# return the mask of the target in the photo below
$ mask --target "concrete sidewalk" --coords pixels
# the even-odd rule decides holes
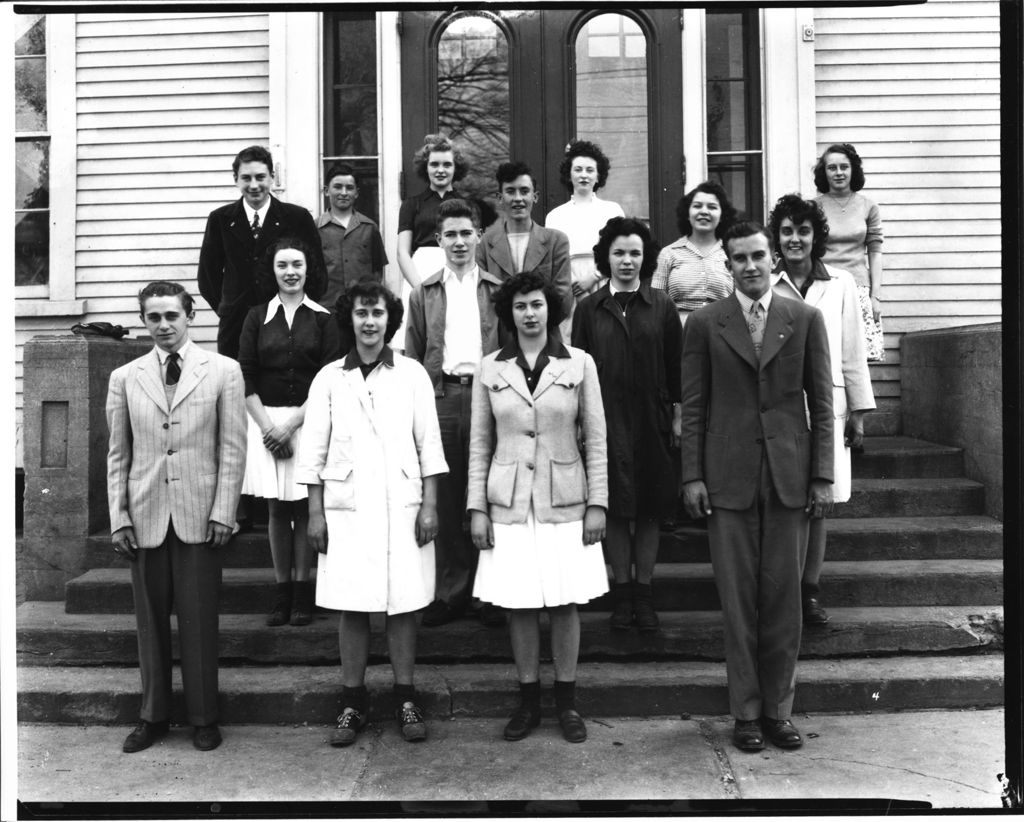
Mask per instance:
[[[760,753],[746,755],[730,745],[731,719],[726,717],[588,718],[589,740],[576,746],[563,741],[556,720],[547,716],[529,738],[512,744],[501,739],[502,719],[461,718],[429,721],[429,740],[416,745],[403,742],[394,722],[376,717],[353,747],[337,750],[326,745],[328,726],[224,725],[224,744],[215,752],[201,753],[192,748],[190,728],[179,728],[148,750],[128,756],[120,751],[128,726],[65,726],[23,723],[19,728],[18,799],[24,802],[290,802],[401,801],[406,802],[536,800],[850,800],[889,799],[925,802],[936,808],[1000,808],[1004,762],[1004,711],[997,710],[801,715],[793,719],[805,738],[804,748],[788,753],[771,747]],[[414,809],[430,814],[430,805]]]

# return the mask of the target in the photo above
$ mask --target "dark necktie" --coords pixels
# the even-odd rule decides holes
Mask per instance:
[[[251,228],[252,235],[254,240],[258,239],[260,232],[260,224],[259,213],[255,211],[253,222]]]
[[[181,373],[180,358],[177,353],[171,353],[167,359],[167,365],[165,381],[166,385],[177,385]]]
[[[612,295],[625,315],[627,307],[631,301],[635,294],[635,292],[616,292]]]

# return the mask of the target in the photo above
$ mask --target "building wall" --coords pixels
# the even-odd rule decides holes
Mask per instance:
[[[832,142],[852,142],[865,162],[865,195],[879,203],[884,227],[883,268],[886,364],[871,366],[880,411],[893,408],[899,397],[899,338],[905,332],[996,321],[1001,317],[999,82],[999,6],[994,0],[934,0],[922,5],[816,9],[815,18],[816,139],[819,153]]]

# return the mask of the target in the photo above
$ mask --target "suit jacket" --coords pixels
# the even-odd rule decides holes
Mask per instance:
[[[741,511],[753,505],[757,491],[762,455],[766,455],[774,486],[782,504],[793,509],[806,505],[810,479],[833,481],[833,411],[829,347],[824,321],[820,311],[793,300],[772,299],[766,320],[760,362],[756,355],[740,304],[735,294],[691,313],[685,327],[682,366],[682,481],[704,480],[712,506]]]
[[[568,237],[560,231],[543,227],[533,221],[522,271],[537,271],[543,274],[555,287],[561,300],[564,318],[569,316],[573,302],[571,269]],[[476,259],[480,268],[494,274],[504,281],[518,272],[507,236],[507,221],[503,218],[485,231],[477,248]]]
[[[408,316],[406,320],[405,355],[421,363],[426,370],[435,389],[435,396],[444,396],[442,371],[447,302],[442,269],[424,280],[410,295]],[[487,354],[496,350],[506,341],[508,335],[500,329],[491,297],[503,282],[497,276],[481,268],[479,272],[477,291],[482,347],[482,353]]]
[[[115,370],[110,377],[106,413],[110,435],[108,458],[108,499],[112,532],[132,525],[140,548],[155,548],[163,543],[171,522],[178,537],[185,543],[204,543],[209,521],[232,525],[244,475],[247,426],[243,381],[239,364],[221,355],[210,353],[193,344],[186,355],[172,404],[168,407],[158,355],[155,350]]]
[[[568,522],[582,520],[588,504],[608,508],[606,429],[601,394],[595,363],[588,353],[567,346],[568,358],[552,357],[539,378],[535,392],[531,395],[524,375],[515,358],[498,359],[504,352],[495,352],[484,357],[473,383],[467,509],[487,512],[495,523],[525,523],[531,502],[537,522]],[[577,431],[582,432],[582,453]]]
[[[804,298],[783,269],[772,276],[773,291],[776,295],[805,302],[822,312],[829,341],[832,381],[833,387],[845,389],[848,410],[868,410],[876,408],[867,360],[866,340],[860,306],[853,277],[848,271],[821,264],[830,279],[813,279]]]
[[[197,278],[199,291],[220,319],[218,333],[218,352],[237,359],[239,337],[244,317],[250,307],[266,302],[278,292],[272,270],[272,261],[266,257],[269,247],[281,237],[296,237],[310,248],[311,259],[307,260],[306,294],[313,300],[320,300],[326,288],[325,267],[318,230],[309,212],[303,207],[283,202],[273,197],[258,239],[254,241],[241,198],[214,210],[209,215],[200,253]]]

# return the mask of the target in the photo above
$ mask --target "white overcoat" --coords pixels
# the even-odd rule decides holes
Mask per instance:
[[[435,567],[433,542],[418,547],[415,536],[415,524],[422,498],[422,477],[447,473],[435,407],[433,387],[422,365],[395,352],[392,365],[381,364],[365,380],[353,355],[323,367],[311,385],[296,470],[296,482],[308,485],[323,485],[328,551],[318,559],[316,605],[331,609],[395,614],[418,610],[434,599]]]

